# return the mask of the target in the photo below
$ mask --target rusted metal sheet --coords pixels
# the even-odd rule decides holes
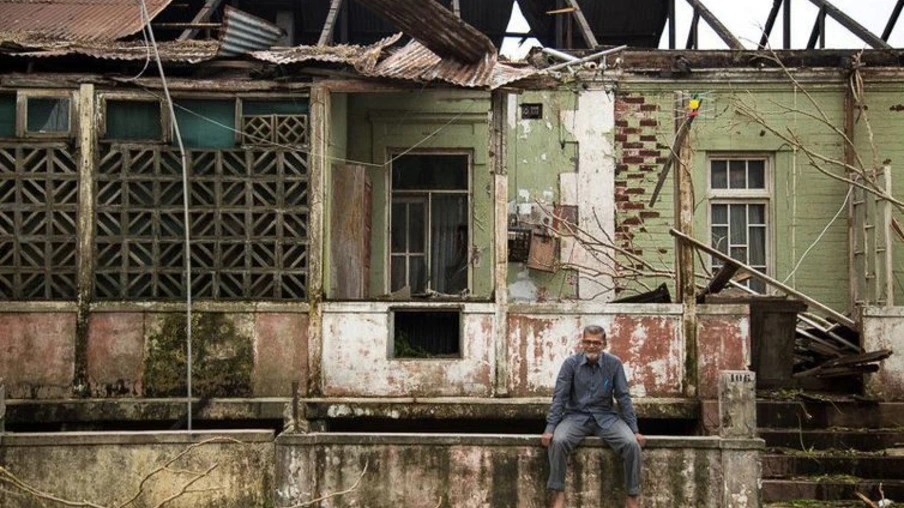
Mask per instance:
[[[511,396],[551,396],[556,376],[563,360],[576,351],[583,326],[598,323],[608,331],[610,352],[620,358],[624,363],[634,397],[680,397],[683,372],[683,338],[681,334],[681,315],[676,313],[656,313],[654,309],[647,313],[619,313],[613,308],[613,312],[586,314],[508,314],[508,329]]]
[[[358,0],[364,5],[408,34],[441,57],[454,59],[464,63],[478,63],[488,55],[497,53],[492,41],[475,28],[456,17],[454,13],[436,1],[412,0]]]
[[[220,45],[219,56],[237,56],[254,51],[270,49],[283,34],[283,30],[274,24],[230,6],[226,6],[223,24],[219,34]]]
[[[702,399],[715,399],[718,394],[719,372],[725,370],[746,370],[750,363],[750,331],[749,308],[745,305],[700,305],[697,311],[697,344],[699,353],[698,362],[698,396]]]
[[[257,51],[250,53],[251,57],[262,61],[279,64],[301,63],[307,61],[346,63],[352,65],[357,69],[366,71],[373,68],[385,48],[395,43],[403,36],[400,32],[368,46],[346,45],[322,46],[299,46],[287,48],[278,48],[265,51]]]
[[[323,395],[330,397],[489,397],[493,392],[495,356],[493,342],[495,326],[495,310],[492,304],[464,304],[461,317],[461,358],[407,359],[389,359],[391,333],[390,303],[376,302],[347,303],[327,302],[323,305],[322,331],[322,365]],[[435,307],[437,304],[423,303],[416,308]]]
[[[139,3],[135,0],[48,0],[42,1],[0,0],[0,40],[55,40],[88,41],[114,40],[136,33],[145,26],[140,11]],[[149,17],[151,20],[173,1],[172,0],[145,0]]]
[[[12,52],[4,52],[5,55],[27,58],[43,58],[60,57],[72,55],[82,55],[98,59],[127,61],[132,60],[142,60],[155,57],[143,41],[125,41],[121,42],[111,41],[106,43],[84,42],[54,42],[43,44],[32,49]],[[217,41],[167,41],[158,43],[158,49],[162,62],[198,63],[210,60],[216,57],[219,45]]]
[[[370,75],[388,78],[419,81],[443,81],[466,87],[489,87],[494,89],[517,80],[528,77],[537,73],[536,69],[515,67],[499,62],[495,54],[488,54],[478,62],[471,64],[464,64],[454,60],[442,58],[417,41],[412,41],[378,64]]]

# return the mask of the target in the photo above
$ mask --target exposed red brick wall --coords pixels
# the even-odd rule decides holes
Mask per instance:
[[[638,235],[661,229],[663,204],[661,198],[653,210],[649,205],[659,172],[669,153],[668,147],[660,142],[662,132],[671,132],[671,125],[660,125],[660,120],[671,115],[660,113],[660,104],[640,93],[622,92],[617,95],[615,105],[615,133],[614,137],[616,152],[615,199],[616,207],[615,225],[616,243],[620,247],[636,255],[657,256],[663,254],[663,250],[653,247],[647,234],[647,240],[638,242]],[[629,265],[634,263],[623,256],[620,262]],[[671,188],[663,188],[670,195]],[[655,223],[656,228],[647,228]],[[617,293],[625,288],[618,287]]]

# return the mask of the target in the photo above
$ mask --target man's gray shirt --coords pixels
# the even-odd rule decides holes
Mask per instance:
[[[547,418],[546,433],[552,433],[557,425],[568,415],[581,415],[592,416],[602,429],[608,429],[620,416],[613,406],[613,398],[618,401],[622,418],[634,433],[638,433],[637,419],[630,396],[627,380],[621,360],[613,355],[602,352],[596,363],[589,362],[584,352],[570,356],[564,361],[557,378],[552,403]]]

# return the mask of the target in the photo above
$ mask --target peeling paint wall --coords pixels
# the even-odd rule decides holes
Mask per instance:
[[[66,398],[71,396],[74,371],[75,351],[76,312],[50,312],[46,313],[0,313],[0,377],[5,379],[8,398]]]
[[[614,158],[612,141],[613,117],[613,98],[610,92],[600,89],[563,90],[556,91],[526,92],[518,96],[509,96],[507,127],[507,161],[510,219],[516,218],[520,225],[541,224],[548,219],[554,204],[577,206],[578,224],[591,234],[600,237],[613,234]],[[525,263],[512,263],[509,267],[508,285],[509,299],[514,302],[554,301],[573,298],[609,300],[611,281],[605,276],[599,281],[578,274],[572,269],[560,269],[550,272],[528,269]],[[597,258],[588,255],[580,244],[563,237],[555,255],[561,265],[579,266],[611,273]],[[542,118],[528,119],[521,116],[521,106],[527,104],[543,104]]]
[[[904,401],[904,308],[900,307],[887,308],[879,307],[866,307],[861,310],[862,344],[866,351],[874,351],[882,349],[889,349],[893,351],[893,355],[881,362],[879,371],[865,377],[865,390],[868,395],[885,400]]]
[[[194,389],[197,396],[290,396],[292,382],[303,380],[307,377],[307,314],[303,312],[252,312],[194,312],[193,336],[195,351]],[[93,312],[88,317],[87,352],[88,393],[96,398],[180,395],[184,392],[185,313],[177,312],[132,310],[120,312]],[[53,313],[23,312],[0,314],[0,376],[6,380],[8,398],[35,399],[64,399],[74,396],[73,388],[75,329],[75,313]]]
[[[716,399],[718,394],[719,372],[725,370],[749,370],[751,358],[749,306],[745,305],[698,305],[697,310],[697,339],[699,355],[698,366],[699,371],[698,396],[703,399]]]
[[[633,397],[681,397],[684,369],[684,340],[681,334],[681,305],[632,305],[626,304],[608,305],[572,304],[569,309],[555,310],[555,306],[514,306],[508,317],[509,344],[510,390],[512,396],[551,396],[557,374],[563,360],[576,351],[583,327],[592,324],[603,326],[608,331],[609,351],[623,361]]]
[[[368,470],[357,489],[330,501],[333,507],[366,506],[370,508],[409,507],[475,508],[482,507],[544,507],[547,499],[545,481],[548,471],[546,452],[539,444],[536,436],[497,436],[425,435],[421,434],[352,436],[322,434],[318,435],[283,435],[276,440],[277,505],[297,505],[326,494],[343,490],[356,481],[366,464]],[[642,489],[645,508],[698,507],[759,508],[757,486],[761,440],[721,440],[717,438],[650,438],[645,452]],[[568,506],[579,508],[611,508],[624,506],[624,487],[621,463],[617,456],[597,438],[587,438],[575,451],[570,461],[566,484]]]
[[[487,397],[492,395],[495,373],[495,351],[494,347],[495,309],[491,304],[467,304],[450,306],[461,309],[461,358],[409,359],[395,359],[388,357],[390,352],[392,308],[451,309],[449,304],[393,304],[384,302],[356,303],[337,303],[329,302],[324,304],[323,329],[323,395],[330,396],[390,397],[395,396],[454,396]]]

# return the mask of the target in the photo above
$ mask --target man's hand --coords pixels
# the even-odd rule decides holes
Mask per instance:
[[[641,447],[644,447],[646,442],[646,438],[641,434],[638,432],[639,433],[635,433],[635,437],[638,443]]]
[[[553,433],[544,433],[541,437],[541,443],[543,447],[549,447],[551,443],[553,437]]]

